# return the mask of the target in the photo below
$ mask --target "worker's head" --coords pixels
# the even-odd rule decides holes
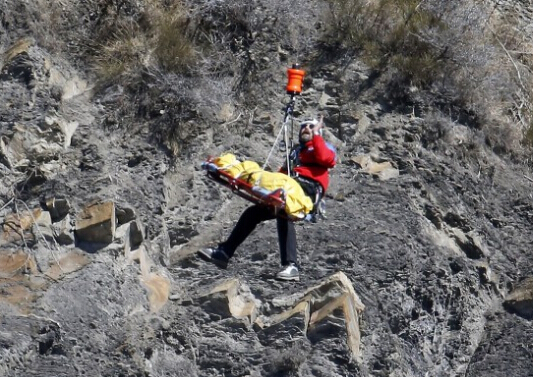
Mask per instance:
[[[314,135],[314,131],[315,127],[317,127],[319,123],[317,119],[313,119],[309,120],[306,120],[301,123],[300,124],[299,139],[300,143],[305,143],[313,139]]]

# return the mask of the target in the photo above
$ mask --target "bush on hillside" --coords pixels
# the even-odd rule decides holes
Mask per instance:
[[[361,57],[374,71],[372,78],[378,77],[389,85],[386,95],[393,103],[406,105],[408,111],[425,111],[429,106],[438,108],[454,122],[464,122],[475,128],[485,127],[489,144],[500,150],[511,150],[524,133],[526,143],[533,144],[533,113],[531,79],[533,67],[532,55],[531,24],[520,20],[521,15],[484,2],[469,0],[459,4],[434,0],[327,0],[327,18],[321,3],[311,3],[298,0],[253,1],[167,0],[100,0],[51,2],[44,0],[29,2],[6,0],[0,12],[0,47],[8,46],[23,35],[33,34],[37,44],[53,53],[65,54],[81,67],[91,58],[99,79],[98,94],[116,113],[107,123],[111,127],[122,127],[138,116],[147,119],[156,138],[179,137],[169,143],[186,144],[190,131],[180,130],[184,123],[196,118],[199,123],[215,125],[228,121],[233,114],[241,114],[254,107],[265,93],[254,91],[258,83],[272,79],[270,69],[276,61],[290,63],[296,61],[319,68],[325,55],[330,60],[342,59],[336,51],[349,52],[350,57]],[[316,36],[322,32],[322,45],[330,48],[320,56]]]
[[[88,62],[92,62],[93,72],[97,79],[96,95],[105,106],[107,115],[103,124],[111,130],[126,130],[140,123],[148,124],[153,137],[158,140],[165,140],[173,151],[182,150],[191,136],[191,127],[185,124],[195,118],[197,124],[208,124],[211,128],[233,121],[257,106],[257,101],[264,97],[264,93],[257,91],[257,85],[270,77],[268,70],[273,61],[285,59],[290,62],[306,57],[313,51],[315,40],[315,21],[319,13],[318,5],[298,0],[255,1],[235,0],[230,1],[192,0],[101,0],[49,2],[45,0],[30,2],[6,0],[6,7],[0,10],[1,25],[0,44],[9,46],[19,36],[29,33],[35,36],[37,45],[54,53],[60,54],[80,67],[86,67]],[[248,116],[241,117],[242,122],[231,123],[235,127],[242,127]]]
[[[202,130],[196,127],[194,132],[188,123],[195,119],[197,124],[208,124],[212,127],[237,119],[239,115],[246,111],[244,102],[253,101],[263,68],[262,64],[265,52],[259,48],[263,31],[286,36],[280,39],[282,47],[296,54],[310,48],[312,29],[302,18],[305,11],[310,18],[315,11],[303,2],[262,2],[262,6],[273,7],[266,12],[256,11],[254,2],[245,1],[215,2],[211,1],[173,1],[140,2],[139,9],[129,12],[114,6],[108,6],[106,11],[99,10],[100,18],[100,30],[94,33],[100,43],[94,45],[94,53],[101,91],[122,92],[121,97],[126,97],[118,109],[113,121],[109,122],[110,127],[120,128],[120,119],[129,123],[132,115],[149,117],[154,138],[165,142],[174,153],[180,150]],[[272,20],[270,14],[278,14],[275,8],[280,7],[279,17]],[[294,12],[280,12],[289,5]],[[135,112],[134,103],[142,104]],[[277,53],[277,46],[268,46]],[[107,4],[116,2],[108,0]]]
[[[531,102],[532,88],[525,85],[531,78],[532,62],[530,56],[519,52],[531,49],[531,39],[525,31],[517,32],[515,16],[496,12],[490,4],[471,1],[462,2],[460,6],[452,2],[407,0],[381,0],[370,2],[359,0],[328,0],[330,7],[330,27],[326,33],[327,41],[342,46],[354,55],[360,55],[369,66],[389,81],[389,97],[410,106],[415,101],[419,107],[438,107],[454,121],[463,121],[474,127],[484,126],[488,134],[488,140],[497,149],[503,151],[512,150],[522,138],[523,131],[530,127],[533,112]],[[412,97],[412,93],[418,93],[416,101]]]
[[[171,6],[156,2],[148,2],[144,7],[131,15],[124,15],[108,10],[99,12],[106,14],[96,31],[97,38],[92,42],[92,46],[96,70],[102,87],[119,81],[127,87],[130,79],[134,81],[142,71],[150,72],[159,71],[181,73],[186,72],[195,61],[196,53],[188,28],[188,22],[187,15],[179,2],[174,2]]]
[[[216,121],[218,108],[232,99],[232,85],[228,83],[227,77],[236,75],[234,57],[228,48],[230,30],[222,30],[222,26],[229,27],[228,18],[222,14],[216,14],[224,21],[213,21],[212,9],[196,10],[177,0],[145,2],[139,11],[131,15],[107,11],[107,18],[101,22],[102,43],[94,46],[95,66],[100,82],[100,93],[104,98],[119,93],[124,100],[116,103],[115,115],[107,127],[123,128],[124,123],[133,124],[133,117],[140,117],[149,121],[151,137],[167,146],[173,154],[181,153],[184,147],[201,131],[200,123]],[[192,128],[190,123],[195,118],[198,126]]]

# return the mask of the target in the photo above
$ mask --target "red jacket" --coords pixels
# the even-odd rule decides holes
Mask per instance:
[[[304,146],[299,148],[295,166],[293,170],[298,175],[312,179],[320,183],[325,193],[329,184],[329,169],[334,167],[336,163],[336,153],[334,149],[326,143],[322,136],[318,135],[314,135],[313,139],[307,142]]]

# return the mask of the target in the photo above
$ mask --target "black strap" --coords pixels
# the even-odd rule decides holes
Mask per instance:
[[[316,181],[312,179],[298,175],[294,179],[298,182],[304,191],[306,195],[310,197],[313,203],[313,208],[312,213],[316,213],[318,203],[319,203],[323,196],[323,189],[321,185]]]
[[[310,213],[314,219],[319,210],[319,206],[324,193],[322,186],[320,183],[310,178],[299,175],[295,173],[294,179],[298,182],[307,196],[310,197],[313,203],[313,208]],[[300,145],[293,148],[289,157],[290,162],[291,166],[290,165],[291,176],[293,172],[294,173],[293,169],[301,164],[299,155],[304,148]],[[310,166],[310,164],[306,164],[306,166]],[[317,164],[316,166],[321,166]]]
[[[302,149],[300,145],[296,145],[291,151],[289,157],[289,161],[290,167],[289,165],[288,172],[289,170],[291,177],[293,174],[295,166],[296,167],[300,165],[300,161],[299,154],[301,150]]]

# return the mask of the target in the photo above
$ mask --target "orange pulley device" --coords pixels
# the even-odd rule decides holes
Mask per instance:
[[[293,95],[300,94],[302,90],[303,79],[305,75],[305,71],[300,69],[298,64],[293,64],[293,66],[287,70],[288,79],[288,83],[286,87],[287,94]]]

